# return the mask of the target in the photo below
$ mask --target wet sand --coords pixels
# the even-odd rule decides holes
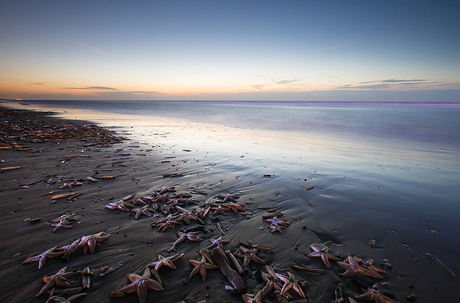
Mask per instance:
[[[313,164],[307,168],[304,176],[295,178],[286,171],[271,172],[269,165],[242,153],[220,160],[218,155],[202,151],[179,148],[166,148],[140,141],[129,140],[103,145],[98,142],[87,142],[75,137],[56,140],[52,138],[47,142],[33,142],[12,136],[17,130],[5,126],[6,113],[2,111],[2,145],[12,149],[0,149],[1,168],[18,166],[22,168],[1,171],[0,180],[2,238],[0,245],[2,293],[1,302],[45,302],[47,296],[35,297],[43,286],[42,277],[54,274],[67,265],[68,271],[77,271],[89,266],[94,273],[86,296],[76,302],[139,302],[135,293],[119,298],[109,298],[110,294],[129,284],[126,274],[135,273],[141,275],[144,267],[161,254],[165,257],[184,252],[183,257],[174,262],[177,269],[162,267],[159,272],[164,281],[164,291],[149,290],[147,302],[219,302],[243,302],[241,296],[224,288],[229,283],[219,270],[208,270],[206,283],[198,275],[188,278],[193,268],[187,260],[200,260],[199,250],[211,252],[209,240],[221,236],[217,222],[225,232],[223,239],[231,241],[223,247],[238,256],[240,245],[258,245],[273,250],[256,254],[278,273],[284,274],[289,270],[300,281],[305,281],[304,291],[311,302],[333,302],[338,285],[342,285],[347,298],[362,294],[362,289],[378,282],[380,291],[397,302],[405,302],[407,296],[414,294],[417,302],[455,302],[455,290],[460,282],[442,264],[425,256],[427,249],[420,243],[408,240],[398,232],[398,222],[379,222],[379,209],[371,209],[349,215],[346,204],[352,198],[363,204],[366,197],[346,196],[346,189],[354,186],[352,177],[317,173]],[[151,225],[166,216],[159,210],[152,217],[142,216],[136,221],[134,213],[104,207],[111,202],[116,202],[129,195],[153,197],[161,187],[174,188],[176,192],[190,195],[194,203],[182,207],[190,211],[201,208],[207,201],[222,205],[219,195],[240,195],[234,200],[245,208],[244,214],[227,211],[227,216],[209,214],[204,220],[203,230],[198,233],[203,242],[186,241],[178,245],[176,251],[168,252],[177,237],[177,231],[197,225],[193,220],[190,225],[180,224],[161,233]],[[329,248],[331,254],[343,261],[349,256],[375,260],[376,265],[387,270],[382,279],[371,278],[368,282],[352,277],[339,276],[345,271],[332,261],[330,270],[326,268],[319,258],[309,258],[310,245]],[[25,259],[42,253],[52,247],[68,245],[80,237],[97,233],[103,231],[111,235],[96,248],[95,254],[84,254],[82,249],[73,253],[67,261],[59,257],[47,260],[40,270],[37,262],[21,264]],[[242,276],[247,284],[248,293],[255,293],[266,284],[259,277],[265,265],[252,262]],[[41,128],[59,121],[46,114],[20,112],[8,118],[8,125],[15,119],[24,122],[30,116]],[[272,233],[262,218],[274,209],[283,213],[281,219],[290,223],[281,233]],[[79,222],[71,222],[71,228],[53,230],[51,221],[67,213],[74,213]],[[293,270],[291,265],[308,266],[326,270],[325,275]],[[52,201],[51,196],[71,192],[81,194],[74,198]],[[419,233],[431,238],[438,230],[425,225]],[[75,179],[83,184],[61,189],[65,179]],[[441,258],[453,271],[458,272],[458,261]],[[69,279],[73,288],[81,285],[81,274]],[[267,302],[278,302],[272,291],[263,299]],[[114,268],[113,272],[100,276],[103,267]],[[164,203],[150,203],[153,208],[158,209]],[[25,219],[38,217],[40,221],[30,222]],[[79,126],[91,123],[82,121],[75,122]],[[262,174],[259,166],[269,166]],[[117,176],[112,179],[101,179],[102,176]],[[88,181],[87,177],[97,178],[98,182]],[[27,147],[19,148],[8,141]],[[127,133],[113,135],[129,137]],[[368,245],[375,239],[375,247]],[[293,299],[300,298],[293,292]]]

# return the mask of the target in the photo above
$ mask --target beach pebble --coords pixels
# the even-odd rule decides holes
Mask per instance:
[[[371,240],[369,244],[370,247],[373,248],[375,247],[376,241],[377,240]]]
[[[414,294],[412,294],[410,295],[405,298],[409,301],[415,301],[416,299],[416,295]]]

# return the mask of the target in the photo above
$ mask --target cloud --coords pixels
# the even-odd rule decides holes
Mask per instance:
[[[384,80],[377,80],[361,82],[357,84],[348,84],[336,87],[337,89],[374,90],[384,89],[401,88],[421,88],[429,86],[443,84],[447,84],[440,82],[430,81],[426,79],[386,79]]]
[[[36,82],[38,83],[26,83],[29,85],[43,85],[46,83],[40,83]]]
[[[294,79],[290,80],[281,80],[276,82],[276,84],[287,84],[299,81],[300,80]]]
[[[74,40],[60,39],[60,41],[66,42],[74,44],[81,46],[85,48],[87,48],[99,53],[106,54],[104,51],[91,45],[80,41]]]
[[[262,89],[266,86],[264,85],[251,85],[251,87],[252,87],[259,90],[260,89]]]
[[[109,87],[97,86],[91,86],[87,87],[67,87],[62,89],[71,89],[80,90],[78,89],[87,90],[105,90],[116,91],[117,89]]]
[[[150,95],[155,94],[153,95],[161,94],[165,94],[157,91],[130,91],[128,92],[127,93],[139,95]]]

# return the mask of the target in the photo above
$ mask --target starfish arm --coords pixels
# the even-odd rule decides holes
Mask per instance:
[[[151,273],[157,280],[160,284],[160,285],[164,285],[163,281],[158,271],[156,271],[153,269],[151,269]]]
[[[41,295],[47,291],[48,289],[52,288],[55,284],[56,283],[49,281],[51,282],[49,282],[43,286],[43,287],[37,295],[36,295],[37,297]]]
[[[136,283],[133,283],[123,287],[117,291],[115,292],[118,293],[131,293],[136,291],[137,290],[137,286]]]
[[[70,284],[65,278],[61,277],[56,277],[55,280],[55,284],[59,286],[66,287],[70,287]]]
[[[27,263],[39,261],[42,257],[42,255],[36,255],[38,256],[34,256],[26,259],[21,262],[22,264],[26,264]]]
[[[288,283],[285,283],[282,288],[280,292],[280,295],[284,295],[291,287],[292,289],[292,284]]]
[[[148,291],[148,287],[142,282],[138,285],[137,289],[137,293],[139,301],[139,303],[145,303],[147,299]]]
[[[200,267],[199,265],[200,270],[200,274],[202,278],[203,281],[206,281],[207,274],[206,272],[206,268],[203,263]]]
[[[330,265],[328,256],[324,254],[323,255],[322,253],[321,258],[323,262],[326,266],[328,268],[330,268]]]
[[[145,283],[147,287],[153,290],[158,291],[162,291],[164,289],[161,285],[161,284],[156,281],[152,279],[147,279],[149,280],[145,280]]]
[[[383,276],[382,276],[378,273],[372,270],[363,268],[361,267],[359,267],[359,271],[360,271],[364,274],[371,277],[379,279],[383,279]]]
[[[382,299],[381,303],[395,303],[397,302],[383,295],[381,295],[381,301]]]
[[[344,273],[339,273],[339,275],[346,277],[351,277],[356,275],[356,272],[351,269],[347,269]]]
[[[270,225],[269,228],[271,228],[271,233],[273,233],[277,231],[281,233],[281,234],[283,233],[282,228],[282,226],[276,225]]]
[[[94,254],[95,253],[96,245],[97,242],[96,241],[92,236],[89,240],[88,238],[87,244],[90,250],[90,254]]]
[[[135,215],[135,220],[136,220],[140,217],[141,213],[140,211],[136,211],[132,210],[137,213]]]
[[[355,295],[355,299],[361,300],[372,301],[374,300],[375,296],[375,295],[370,292],[366,292],[366,293],[359,295]]]
[[[191,272],[189,276],[189,280],[190,279],[195,275],[200,272],[200,267],[198,264]],[[189,260],[192,261],[194,260]]]
[[[308,246],[315,252],[320,252],[320,249],[315,246],[311,245]]]
[[[293,288],[302,298],[306,298],[305,294],[301,287],[297,284],[296,283],[293,287]]]
[[[261,259],[254,254],[252,254],[250,258],[251,258],[251,260],[257,263],[261,264],[265,264],[266,262]]]
[[[125,206],[121,204],[119,206],[118,204],[118,209],[122,210],[123,211],[129,212],[130,210]]]
[[[307,257],[320,257],[322,256],[321,252],[315,252],[317,251],[313,252],[307,255]]]
[[[136,274],[131,274],[131,273],[127,275],[128,278],[131,283],[133,283],[139,280],[140,278],[141,280],[141,276]]]
[[[136,207],[134,205],[130,203],[125,202],[122,204],[126,207]]]
[[[38,268],[41,269],[44,265],[47,259],[46,255],[42,255],[40,259],[38,260],[39,264]]]
[[[244,261],[243,263],[244,267],[248,267],[249,264],[251,259],[248,255],[245,255],[244,257]]]
[[[348,263],[342,262],[337,262],[337,263],[339,266],[340,267],[343,269],[347,270],[353,267]]]
[[[65,251],[63,250],[61,251],[54,251],[50,252],[47,254],[46,255],[47,258],[53,258],[63,255]]]

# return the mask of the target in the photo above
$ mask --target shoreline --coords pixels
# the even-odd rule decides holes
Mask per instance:
[[[381,265],[388,257],[392,265],[384,279],[373,282],[389,282],[381,287],[387,294],[404,302],[406,296],[416,294],[418,302],[424,302],[425,298],[450,298],[449,293],[439,294],[432,290],[429,294],[418,286],[415,266],[405,266],[403,262],[410,262],[412,257],[404,246],[405,240],[394,233],[377,239],[377,249],[370,247],[368,243],[373,237],[365,229],[353,234],[346,233],[350,228],[335,224],[315,206],[315,199],[309,202],[313,207],[307,211],[307,219],[295,213],[291,200],[295,201],[297,193],[289,193],[283,189],[275,190],[283,199],[267,195],[267,189],[284,183],[275,175],[264,178],[260,174],[251,186],[241,187],[239,179],[232,175],[236,168],[201,162],[202,156],[194,151],[167,149],[138,142],[126,141],[105,147],[95,147],[73,140],[29,144],[38,153],[13,149],[0,151],[3,167],[21,166],[22,168],[1,173],[2,187],[3,231],[15,236],[1,241],[2,281],[6,280],[4,300],[42,302],[43,298],[33,299],[43,285],[41,281],[44,275],[52,275],[66,265],[74,271],[88,265],[99,275],[103,266],[117,268],[112,273],[94,278],[94,288],[89,288],[87,298],[81,298],[76,302],[137,302],[136,294],[128,294],[122,298],[109,298],[109,294],[128,284],[127,273],[142,274],[142,268],[159,253],[165,256],[183,252],[185,256],[175,262],[177,270],[167,268],[161,271],[166,287],[161,293],[149,289],[148,298],[161,302],[194,302],[206,299],[210,302],[243,302],[241,297],[223,289],[228,282],[219,271],[208,271],[208,281],[202,282],[199,277],[187,278],[191,270],[188,259],[199,260],[198,250],[208,248],[211,240],[220,235],[216,222],[207,217],[204,226],[205,231],[199,234],[204,240],[198,243],[187,241],[180,244],[174,253],[167,252],[177,238],[177,231],[187,226],[183,224],[161,233],[150,225],[165,216],[160,211],[157,218],[142,216],[136,221],[133,213],[106,209],[105,205],[133,194],[137,197],[151,195],[162,187],[174,187],[179,192],[189,194],[198,202],[184,207],[193,211],[207,202],[221,203],[220,195],[240,195],[234,200],[245,207],[245,215],[227,212],[228,216],[216,215],[230,243],[224,247],[237,254],[241,243],[265,246],[273,249],[274,253],[259,252],[259,256],[279,272],[291,271],[299,280],[307,281],[306,292],[313,302],[330,302],[340,282],[348,296],[361,295],[359,280],[339,277],[343,270],[335,264],[323,275],[293,271],[291,265],[300,265],[326,269],[318,259],[305,257],[311,252],[309,245],[316,244],[331,248],[331,252],[342,260],[351,255],[375,259]],[[55,246],[69,245],[75,238],[104,231],[112,235],[98,246],[94,255],[78,252],[66,262],[55,259],[47,260],[42,269],[37,269],[37,263],[20,264],[25,259]],[[262,217],[270,207],[282,211],[290,224],[282,233],[271,233]],[[53,233],[51,220],[70,212],[75,212],[80,223],[71,224],[72,228],[60,229]],[[247,281],[249,293],[262,288],[264,283],[253,276],[252,271],[246,271],[242,276]],[[55,194],[75,192],[83,194],[71,200],[61,199],[52,204],[50,190]],[[429,258],[418,260],[420,265],[435,271],[443,271]],[[65,179],[77,179],[82,185],[59,189]],[[27,287],[18,293],[21,286],[6,277],[18,274]],[[103,176],[116,175],[114,179],[100,179],[96,182],[88,181],[87,177]],[[250,263],[256,275],[264,270],[264,266]],[[401,261],[389,257],[389,250],[401,255]],[[314,196],[316,189],[307,192],[304,187],[302,195]],[[38,216],[42,219],[36,223],[23,221]],[[276,302],[276,296],[266,297],[266,302]],[[81,282],[76,277],[72,285]],[[176,289],[185,289],[181,295]],[[456,285],[455,281],[444,287]]]

